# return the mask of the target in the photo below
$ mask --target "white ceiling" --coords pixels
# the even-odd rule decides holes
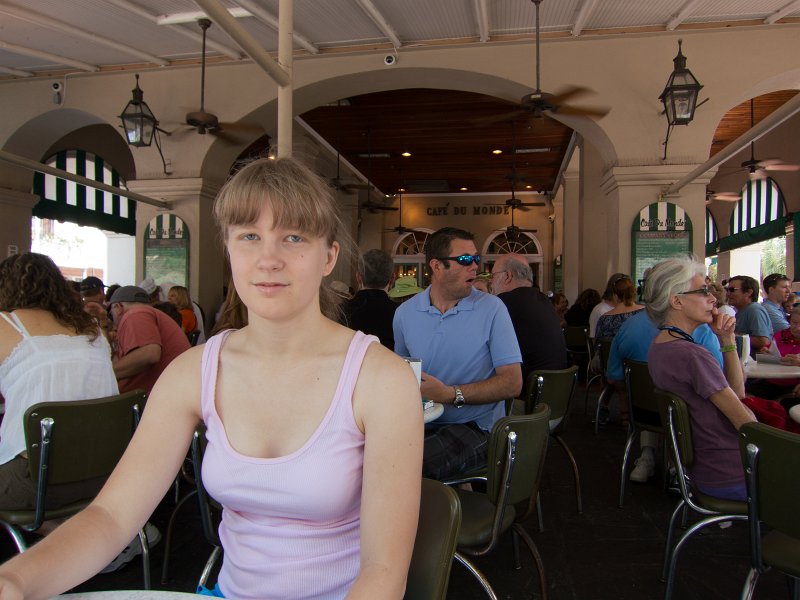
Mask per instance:
[[[200,54],[200,32],[193,20],[201,9],[190,0],[0,0],[0,77],[42,76],[65,71],[92,71],[196,61]],[[476,44],[532,36],[535,25],[535,10],[531,0],[294,0],[295,48],[302,53],[313,54],[395,47],[401,53],[403,48],[432,44]],[[544,0],[541,5],[542,35],[564,37],[736,26],[772,26],[776,22],[800,22],[800,0]],[[277,52],[278,0],[218,0],[224,7],[248,10],[252,15],[238,19],[245,29],[270,52]],[[235,61],[244,57],[233,41],[217,26],[209,29],[209,55]],[[161,17],[178,15],[189,19],[187,24],[167,25],[158,23]]]

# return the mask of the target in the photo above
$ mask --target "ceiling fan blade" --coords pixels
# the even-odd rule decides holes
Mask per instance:
[[[711,200],[726,201],[738,201],[741,197],[740,193],[730,192],[721,192],[717,193],[712,193],[707,197]]]
[[[756,181],[765,179],[769,176],[766,171],[762,169],[757,169],[753,168],[750,172],[748,176],[750,181]]]
[[[578,107],[566,105],[559,105],[552,111],[559,114],[591,117],[596,118],[600,118],[606,115],[610,112],[610,108],[602,107],[597,107],[593,108],[587,107]]]
[[[550,97],[551,101],[557,104],[561,104],[572,98],[595,93],[590,89],[585,87],[572,85],[565,88]]]
[[[766,159],[757,163],[757,167],[765,171],[776,171],[795,172],[800,171],[800,165],[787,163],[779,159]]]
[[[264,132],[264,128],[257,124],[252,123],[234,122],[220,122],[220,127],[227,131],[237,131],[249,133],[252,132]]]
[[[516,205],[519,207],[535,207],[546,206],[546,203],[542,202],[538,202],[528,203],[523,202]]]

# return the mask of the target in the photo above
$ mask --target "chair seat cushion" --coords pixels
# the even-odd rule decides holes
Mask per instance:
[[[7,523],[11,525],[23,527],[33,523],[35,516],[35,511],[28,509],[0,509],[0,521]],[[88,499],[77,502],[71,503],[62,507],[45,511],[44,520],[56,519],[70,517],[78,513],[90,504],[93,499]]]
[[[795,538],[777,531],[772,531],[762,538],[762,558],[763,562],[784,573],[796,577],[800,577],[800,539]]]
[[[488,544],[491,539],[492,527],[495,511],[495,505],[490,502],[485,494],[457,489],[462,509],[462,520],[458,538],[458,549],[466,549],[484,546]],[[505,511],[501,527],[501,533],[510,528],[516,516],[516,512],[513,506],[508,506]]]
[[[723,499],[706,495],[694,489],[692,493],[696,503],[703,507],[713,511],[725,514],[742,515],[746,515],[748,511],[747,503],[733,500]]]

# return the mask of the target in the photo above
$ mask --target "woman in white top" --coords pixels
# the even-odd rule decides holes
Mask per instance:
[[[5,399],[5,414],[0,430],[0,507],[8,509],[34,508],[35,487],[29,476],[23,429],[23,415],[30,406],[45,401],[65,401],[97,398],[117,394],[118,390],[111,363],[109,346],[94,317],[85,311],[81,299],[68,283],[50,258],[41,254],[25,253],[7,258],[0,265],[0,393]],[[52,486],[48,488],[47,505],[52,508],[95,495],[102,485],[101,480],[89,484]]]

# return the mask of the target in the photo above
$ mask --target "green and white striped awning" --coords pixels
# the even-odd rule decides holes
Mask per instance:
[[[706,218],[705,241],[706,246],[711,244],[715,244],[718,240],[718,234],[716,225],[715,220],[711,212],[706,208]]]
[[[742,197],[737,203],[732,214],[730,224],[730,234],[735,235],[744,231],[781,219],[785,214],[785,208],[783,196],[780,189],[773,179],[769,177],[748,182],[742,189]]]
[[[147,239],[188,239],[189,235],[184,223],[180,218],[173,214],[167,214],[159,215],[150,221],[145,237]]]
[[[632,229],[634,232],[659,231],[692,231],[691,222],[684,209],[675,204],[667,202],[657,202],[649,205],[641,210],[639,216],[638,220],[634,222]]]
[[[50,175],[36,172],[34,176],[34,193],[41,198],[32,211],[35,217],[70,222],[124,234],[136,235],[136,202],[118,195],[95,189]],[[47,160],[46,165],[111,185],[125,189],[125,185],[117,171],[98,156],[81,150],[66,150],[58,153]]]

